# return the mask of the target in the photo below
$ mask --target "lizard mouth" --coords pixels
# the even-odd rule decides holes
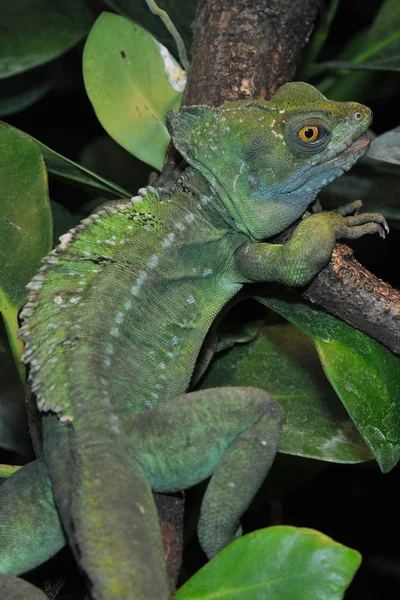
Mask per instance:
[[[364,133],[351,144],[338,156],[330,161],[330,163],[336,166],[341,166],[344,170],[348,170],[360,157],[366,154],[370,146],[371,140],[367,133]]]
[[[364,133],[351,144],[341,155],[342,156],[353,155],[357,154],[366,153],[369,147],[371,142],[371,138],[369,137],[367,133]]]

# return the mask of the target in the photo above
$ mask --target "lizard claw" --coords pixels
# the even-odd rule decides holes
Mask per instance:
[[[387,234],[389,233],[389,228],[387,222],[385,221],[382,225],[378,232],[381,238],[385,239]]]

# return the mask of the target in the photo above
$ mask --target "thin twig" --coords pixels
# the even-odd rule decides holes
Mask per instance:
[[[169,16],[166,11],[158,7],[154,0],[146,0],[147,5],[149,9],[152,13],[160,18],[169,32],[173,38],[176,44],[180,61],[184,69],[188,72],[190,65],[187,55],[185,46],[183,40],[178,31],[172,22]]]

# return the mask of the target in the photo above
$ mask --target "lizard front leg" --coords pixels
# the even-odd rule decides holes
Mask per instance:
[[[290,240],[284,244],[253,243],[242,246],[235,252],[236,266],[242,281],[277,281],[290,286],[302,286],[308,284],[330,260],[337,239],[356,239],[366,234],[373,233],[379,233],[383,238],[388,231],[387,223],[383,216],[377,213],[368,213],[346,216],[360,207],[360,201],[356,201],[338,209],[334,212],[319,212],[303,219],[295,229]]]

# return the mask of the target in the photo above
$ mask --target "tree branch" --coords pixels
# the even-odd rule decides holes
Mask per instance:
[[[400,354],[400,293],[368,271],[354,259],[352,250],[348,246],[341,244],[337,244],[334,250],[331,261],[304,291],[303,296],[312,302],[324,307],[328,311],[384,344],[394,352]]]
[[[300,60],[302,51],[310,36],[321,0],[304,0],[297,2],[290,0],[202,0],[198,5],[196,17],[193,27],[194,37],[193,41],[192,64],[183,104],[205,104],[217,106],[226,101],[253,98],[269,99],[282,84],[293,79]]]

